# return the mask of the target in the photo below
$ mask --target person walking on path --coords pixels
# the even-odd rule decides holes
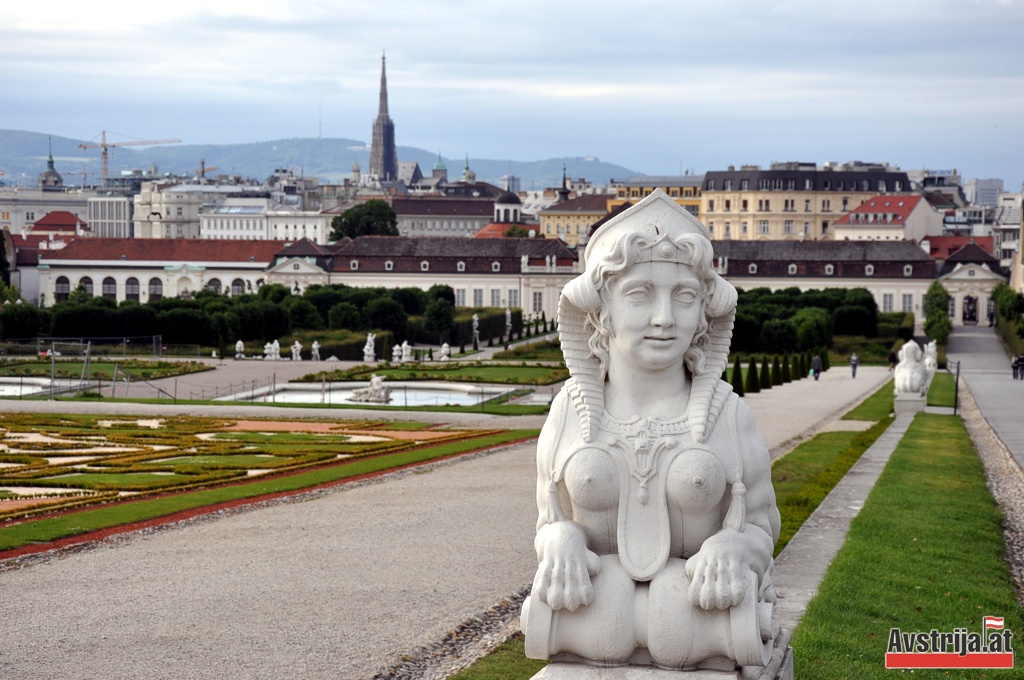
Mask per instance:
[[[813,372],[815,381],[817,381],[822,371],[823,364],[820,355],[815,354],[813,357],[811,363],[811,368]]]
[[[889,370],[891,373],[895,368],[898,362],[898,358],[896,353],[894,349],[890,349],[888,356]]]
[[[856,378],[857,370],[859,363],[859,359],[854,351],[850,358],[850,364],[852,372],[852,378]]]

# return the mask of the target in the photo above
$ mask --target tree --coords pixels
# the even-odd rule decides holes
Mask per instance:
[[[735,393],[740,397],[744,396],[744,382],[742,372],[741,363],[739,357],[737,356],[734,362],[730,382]]]
[[[760,383],[757,363],[755,358],[751,356],[745,381],[744,388],[745,393],[756,393],[760,391]]]
[[[445,299],[450,305],[455,306],[455,295],[454,290],[450,285],[444,284],[434,284],[428,289],[427,294],[429,299]]]
[[[781,375],[783,383],[787,383],[792,381],[792,376],[790,364],[790,358],[787,353],[783,358],[781,366]]]
[[[521,226],[513,224],[506,229],[503,233],[502,236],[506,238],[528,238],[530,235],[528,230]]]
[[[763,390],[770,389],[772,386],[771,367],[768,356],[762,357],[762,362],[759,380],[759,387]]]
[[[380,297],[369,302],[366,307],[366,321],[370,327],[387,331],[391,331],[396,342],[408,336],[408,321],[406,313],[400,304],[390,297]]]
[[[437,298],[428,303],[426,310],[426,330],[439,334],[439,339],[443,341],[447,339],[454,325],[454,309],[453,305],[443,298]]]
[[[371,199],[348,209],[340,215],[333,217],[331,224],[331,240],[336,241],[346,237],[353,239],[368,235],[399,236],[397,214],[386,201],[378,199]]]
[[[315,305],[311,302],[303,298],[291,297],[286,308],[290,326],[294,329],[301,329],[320,330],[324,328],[324,321]]]
[[[328,327],[331,329],[345,329],[356,330],[362,327],[362,319],[358,308],[353,304],[349,302],[339,302],[330,308],[328,315]]]
[[[779,357],[775,355],[772,362],[771,377],[773,386],[782,385],[783,383],[781,364]]]

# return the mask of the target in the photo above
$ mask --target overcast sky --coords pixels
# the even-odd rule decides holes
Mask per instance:
[[[235,143],[321,135],[369,141],[376,110],[382,50],[386,50],[390,106],[398,144],[435,150],[449,157],[533,160],[591,155],[650,175],[784,161],[888,161],[904,169],[957,169],[966,177],[1003,178],[1008,190],[1019,191],[1024,173],[1024,3],[1013,0],[861,0],[855,2],[728,0],[537,1],[494,3],[418,0],[175,0],[171,2],[61,1],[5,3],[0,30],[0,127],[93,140],[104,130],[117,140],[180,138],[186,143]]]

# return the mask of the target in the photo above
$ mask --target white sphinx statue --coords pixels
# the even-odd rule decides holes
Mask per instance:
[[[925,367],[927,378],[927,383],[930,385],[938,366],[937,357],[937,342],[933,340],[924,347],[924,357],[923,362]]]
[[[923,359],[923,353],[921,347],[913,340],[908,340],[901,348],[898,353],[899,361],[894,371],[894,390],[896,395],[906,394],[911,395],[924,395],[927,389],[929,380],[929,374]]]
[[[558,306],[558,330],[570,378],[555,399],[538,443],[538,517],[535,545],[539,566],[521,617],[527,656],[568,664],[656,666],[667,669],[709,669],[734,678],[743,666],[752,671],[768,662],[774,642],[773,550],[780,528],[767,449],[748,407],[720,377],[727,363],[737,297],[736,289],[713,270],[711,242],[705,226],[659,190],[601,227],[586,246],[586,271],[564,287]]]

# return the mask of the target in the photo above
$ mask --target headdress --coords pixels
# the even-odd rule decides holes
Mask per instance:
[[[711,260],[710,235],[705,226],[660,189],[611,219],[598,229],[585,249],[585,272],[564,286],[558,305],[558,324],[561,346],[571,378],[566,386],[580,419],[584,441],[592,441],[592,420],[602,416],[604,405],[603,372],[589,344],[592,329],[586,323],[588,314],[601,308],[599,264],[609,264],[609,258],[616,258],[622,239],[629,238],[633,247],[639,249],[639,261],[683,261],[684,252],[704,241],[702,265],[707,271],[705,280],[710,298],[705,304],[709,325],[703,348],[706,356],[705,371],[693,377],[688,408],[688,423],[694,442],[704,441],[729,391],[717,389],[721,383],[720,378],[727,365],[737,297],[736,289],[714,271]]]

